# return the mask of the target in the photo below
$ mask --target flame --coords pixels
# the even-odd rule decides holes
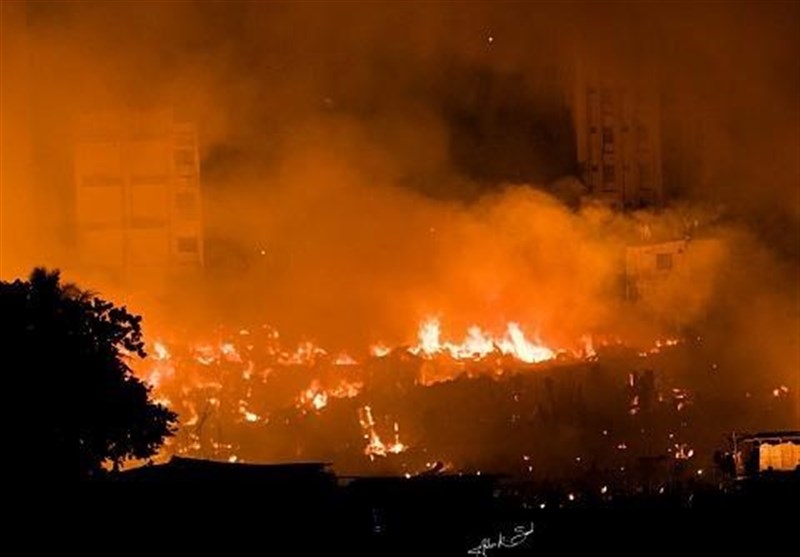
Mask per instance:
[[[391,349],[383,343],[379,341],[379,343],[372,345],[369,350],[370,355],[377,358],[381,358],[386,356],[391,353]]]
[[[163,343],[159,341],[155,341],[153,347],[153,359],[162,361],[170,358],[170,354],[166,347]]]
[[[581,337],[582,349],[582,354],[583,358],[588,359],[593,359],[597,357],[597,354],[594,348],[594,338],[590,335],[584,335]]]
[[[674,458],[680,460],[688,460],[694,456],[694,450],[684,443],[678,444],[677,443],[673,446],[675,447]]]
[[[536,338],[533,342],[527,338],[517,322],[509,322],[502,337],[492,337],[483,331],[479,326],[475,325],[468,328],[466,338],[460,343],[442,342],[440,324],[438,318],[428,318],[422,322],[418,334],[418,344],[408,350],[413,354],[430,358],[443,354],[449,354],[452,358],[460,360],[471,359],[481,359],[494,352],[513,357],[525,363],[538,363],[553,359],[557,355],[555,351],[543,345],[540,339]]]
[[[298,398],[298,407],[312,409],[319,411],[328,405],[329,398],[352,398],[358,395],[363,387],[363,383],[359,382],[352,382],[342,379],[331,389],[325,390],[318,379],[314,379],[309,387],[302,392]]]
[[[270,414],[292,407],[312,416],[325,411],[336,399],[350,399],[361,396],[373,373],[392,372],[384,366],[370,367],[370,358],[382,358],[393,352],[402,355],[410,353],[422,359],[416,369],[415,384],[428,385],[451,378],[465,369],[461,362],[487,362],[467,369],[497,374],[522,368],[505,359],[534,364],[548,361],[560,356],[589,359],[596,358],[595,346],[605,346],[610,342],[622,345],[621,340],[585,335],[569,350],[555,349],[513,320],[497,333],[477,325],[470,325],[462,339],[455,341],[445,335],[439,317],[430,317],[419,323],[416,345],[402,348],[378,341],[362,353],[339,350],[329,351],[310,341],[301,342],[292,350],[285,349],[277,330],[268,325],[247,329],[236,327],[227,332],[216,331],[214,341],[200,339],[170,346],[161,337],[149,347],[151,355],[136,372],[154,387],[153,396],[179,413],[185,433],[164,450],[172,453],[227,458],[242,449],[217,442],[215,428],[206,424],[227,420],[244,427],[270,424]],[[387,416],[374,417],[372,408],[359,400],[357,413],[365,444],[363,452],[371,460],[405,452],[409,446],[401,440],[398,422]],[[659,401],[669,400],[678,411],[692,402],[689,391],[675,388],[659,394]],[[275,377],[298,377],[297,373],[304,376],[296,390],[281,395]],[[676,338],[657,340],[648,355],[680,343]],[[781,385],[772,392],[773,396],[785,396],[789,388]],[[629,411],[639,413],[638,399]]]
[[[248,410],[248,404],[246,400],[239,400],[239,412],[246,422],[251,423],[256,423],[260,421],[261,417],[252,411]]]
[[[221,343],[219,351],[221,355],[226,361],[240,363],[242,362],[242,358],[234,345],[231,342]]]
[[[511,322],[508,326],[506,335],[499,344],[500,349],[504,354],[511,355],[522,361],[529,363],[537,363],[552,359],[556,356],[555,352],[543,345],[538,340],[534,343],[527,340],[518,324]]]
[[[284,365],[297,365],[304,366],[313,365],[318,359],[327,355],[327,351],[309,341],[307,341],[300,344],[294,352],[290,353],[282,353],[278,362]]]
[[[442,348],[440,342],[440,329],[439,320],[435,318],[429,318],[420,325],[418,336],[419,340],[419,345],[411,350],[414,354],[424,354],[430,356],[441,352]]]
[[[302,392],[299,398],[299,402],[300,406],[310,407],[316,410],[320,410],[328,405],[328,394],[323,390],[319,381],[314,379],[308,389]]]
[[[206,366],[214,364],[217,359],[216,351],[212,345],[203,344],[194,346],[194,359],[199,363]]]
[[[393,425],[393,441],[388,445],[383,442],[376,430],[371,407],[368,405],[358,409],[358,415],[360,424],[364,432],[364,438],[368,441],[363,453],[373,460],[377,456],[385,457],[389,454],[398,454],[406,451],[408,447],[400,441],[398,423],[395,421]]]
[[[333,364],[339,366],[347,366],[358,365],[358,363],[355,359],[345,352],[341,352],[335,357]]]
[[[170,360],[171,356],[165,344],[160,341],[153,342],[153,352],[152,357],[155,363],[144,379],[148,384],[157,389],[161,385],[163,381],[171,378],[175,375],[175,370]]]
[[[787,396],[789,392],[789,388],[785,385],[781,385],[780,387],[773,389],[772,393],[774,398],[775,397],[777,398],[783,396]]]
[[[657,339],[653,347],[645,351],[639,352],[639,356],[644,358],[648,357],[652,355],[658,354],[665,348],[677,346],[682,340],[675,338],[666,338],[664,339]]]

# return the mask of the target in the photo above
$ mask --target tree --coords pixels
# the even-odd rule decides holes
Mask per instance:
[[[15,429],[25,450],[20,456],[30,463],[29,468],[50,478],[68,480],[78,472],[81,478],[95,477],[102,474],[104,464],[118,465],[128,458],[147,458],[154,455],[167,437],[173,435],[177,417],[175,413],[150,399],[150,387],[133,375],[129,361],[146,356],[141,331],[141,317],[72,285],[61,283],[59,272],[36,268],[27,281],[0,282],[0,337],[5,345],[3,349],[5,385],[13,387],[10,395],[26,401]]]

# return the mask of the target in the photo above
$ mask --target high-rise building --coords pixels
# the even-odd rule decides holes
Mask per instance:
[[[618,209],[630,209],[661,206],[663,202],[662,167],[659,96],[652,80],[626,78],[604,73],[600,67],[595,66],[590,68],[577,64],[574,70],[572,87],[573,95],[571,104],[577,147],[577,156],[582,179],[587,188],[590,197],[605,202]]]
[[[78,256],[83,267],[107,273],[112,277],[135,281],[139,278],[164,278],[170,271],[203,266],[203,236],[197,134],[193,124],[177,121],[169,109],[82,114],[78,119],[74,158],[74,167]]]

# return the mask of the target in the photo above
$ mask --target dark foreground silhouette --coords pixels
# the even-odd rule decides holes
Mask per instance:
[[[634,554],[657,548],[690,552],[698,542],[720,548],[736,548],[743,536],[753,537],[765,550],[785,541],[800,498],[798,473],[761,476],[750,481],[719,486],[678,486],[665,493],[633,492],[598,495],[583,493],[571,500],[567,490],[488,475],[423,475],[408,477],[336,477],[325,463],[267,465],[235,464],[178,458],[169,462],[110,475],[105,481],[86,484],[86,499],[120,510],[150,507],[154,501],[168,502],[168,515],[149,513],[147,520],[171,524],[167,537],[184,549],[218,546],[228,551],[256,548],[263,555],[478,555],[487,556],[546,555],[590,549]]]
[[[61,284],[59,273],[35,268],[28,281],[0,282],[0,335],[3,340],[3,370],[11,396],[26,403],[15,417],[13,430],[14,446],[25,459],[21,474],[36,476],[36,482],[63,481],[75,482],[76,477],[89,478],[103,474],[104,463],[115,467],[128,458],[146,458],[155,454],[167,436],[171,435],[178,416],[166,408],[151,401],[149,387],[134,376],[127,362],[132,358],[145,357],[140,325],[141,318],[72,285]]]

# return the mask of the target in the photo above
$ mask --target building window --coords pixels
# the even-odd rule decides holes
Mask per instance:
[[[145,229],[162,228],[166,226],[166,222],[162,219],[158,218],[153,218],[135,217],[130,219],[129,224],[132,229]]]
[[[661,271],[667,271],[673,268],[673,257],[671,253],[660,253],[656,255],[656,268]]]
[[[605,145],[613,145],[614,139],[614,133],[612,128],[608,126],[604,126],[602,130],[602,140]]]
[[[612,184],[616,181],[615,172],[615,166],[606,164],[607,165],[603,165],[603,182],[606,184]]]
[[[183,253],[189,253],[194,254],[198,252],[199,245],[198,244],[198,239],[195,237],[178,237],[177,242],[177,246],[178,252]]]
[[[189,149],[179,149],[175,151],[175,161],[176,165],[180,167],[193,166],[195,161],[194,156],[194,151]]]
[[[176,206],[178,210],[184,212],[188,213],[194,211],[195,207],[195,194],[191,192],[181,192],[176,195]]]

